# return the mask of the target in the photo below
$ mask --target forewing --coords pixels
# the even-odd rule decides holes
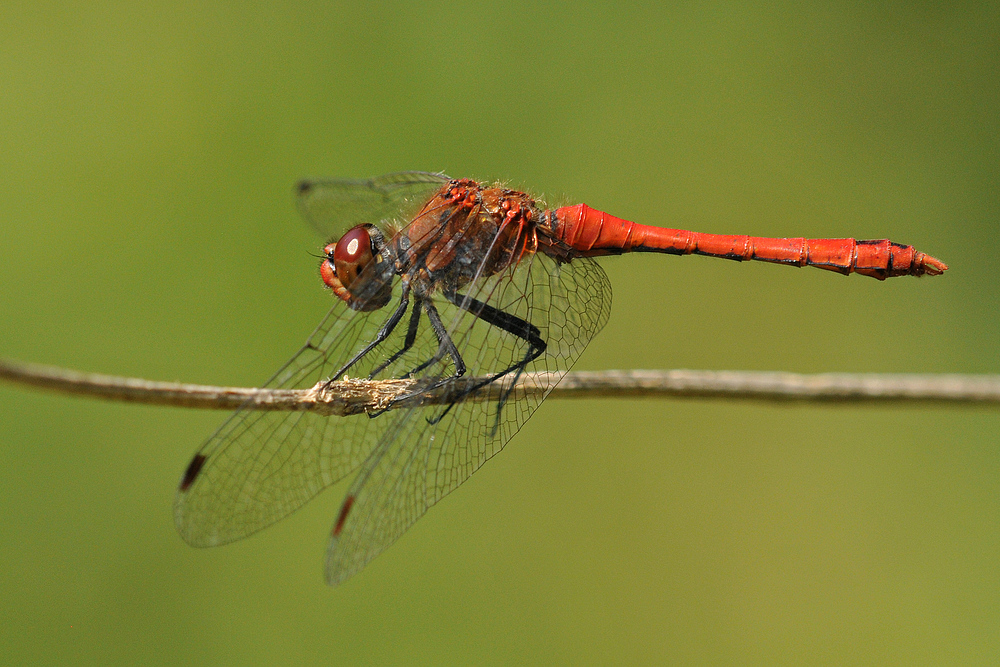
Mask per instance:
[[[365,180],[309,179],[301,181],[297,187],[298,205],[301,213],[319,233],[326,237],[341,233],[354,226],[365,223],[378,224],[383,221],[394,222],[399,226],[408,222],[441,186],[450,178],[440,173],[410,171],[388,174]]]
[[[352,486],[335,523],[328,552],[326,572],[329,583],[336,584],[351,576],[390,545],[431,506],[459,485],[506,444],[545,397],[510,395],[503,406],[497,402],[460,402],[450,407],[432,406],[388,413],[374,420],[390,417],[391,423],[379,433],[380,439]],[[561,378],[604,324],[610,312],[611,287],[603,270],[589,258],[562,265],[543,255],[526,257],[519,267],[471,285],[466,294],[536,325],[548,346],[544,353],[526,367],[526,371],[551,371]],[[468,376],[489,376],[509,368],[525,358],[527,343],[438,298],[435,304],[468,366]],[[447,377],[452,371],[450,358],[428,367],[424,377]],[[391,372],[398,372],[425,360],[408,354]],[[516,379],[513,372],[496,381],[498,388],[508,387]],[[415,346],[423,354],[437,346],[426,342]],[[434,337],[428,327],[422,326],[420,337]]]

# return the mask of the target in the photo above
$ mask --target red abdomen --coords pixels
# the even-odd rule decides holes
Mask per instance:
[[[585,257],[632,252],[661,252],[671,254],[698,254],[742,261],[755,260],[802,266],[813,266],[845,274],[856,273],[881,279],[904,275],[938,275],[948,268],[944,263],[909,246],[883,240],[773,238],[709,234],[641,225],[615,217],[582,204],[557,209],[553,212],[552,235]]]

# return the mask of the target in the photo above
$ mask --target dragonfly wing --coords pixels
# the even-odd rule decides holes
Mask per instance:
[[[499,401],[465,401],[449,407],[429,406],[392,413],[392,424],[380,431],[380,439],[351,488],[334,525],[327,557],[326,574],[329,584],[336,584],[351,576],[391,544],[430,507],[462,483],[508,442],[545,397],[509,395],[502,406]],[[526,366],[526,371],[550,371],[558,379],[570,368],[596,333],[604,326],[610,312],[611,288],[604,271],[589,258],[559,265],[544,255],[526,257],[519,267],[476,284],[467,294],[535,325],[548,346],[543,354]],[[469,368],[468,376],[491,376],[523,361],[529,347],[524,340],[499,329],[440,299],[434,302]],[[450,360],[444,359],[424,375],[432,377],[448,377]],[[515,373],[510,373],[493,383],[501,391],[515,381]],[[412,357],[400,362],[405,366],[418,360]],[[432,336],[425,326],[420,336]]]
[[[448,176],[438,173],[411,171],[388,174],[364,180],[306,179],[297,184],[298,205],[301,213],[319,233],[326,237],[337,234],[357,225],[367,223],[378,224],[383,221],[395,222],[400,226],[411,219],[434,193],[450,180]]]

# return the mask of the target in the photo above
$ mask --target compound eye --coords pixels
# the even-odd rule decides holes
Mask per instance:
[[[328,258],[327,263],[331,254],[337,277],[343,286],[349,290],[358,277],[373,260],[371,236],[363,225],[350,229],[337,243],[330,253],[331,247],[327,245]]]

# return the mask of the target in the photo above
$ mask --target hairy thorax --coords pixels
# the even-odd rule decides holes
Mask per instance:
[[[423,276],[445,289],[457,289],[476,279],[492,276],[521,261],[537,249],[536,223],[542,216],[533,199],[524,193],[500,187],[482,188],[472,180],[460,179],[449,183],[430,199],[403,233],[400,260],[412,269],[423,272]]]

